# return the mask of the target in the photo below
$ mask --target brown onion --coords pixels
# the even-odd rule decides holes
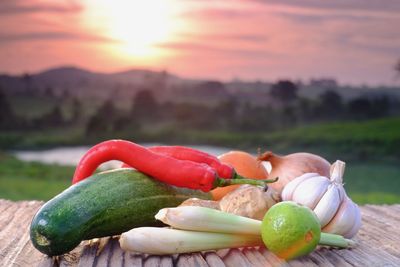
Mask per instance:
[[[264,153],[258,157],[259,160],[266,161],[270,162],[272,169],[268,177],[279,177],[278,181],[268,185],[280,193],[285,185],[297,177],[302,175],[306,173],[317,173],[323,176],[329,177],[330,173],[330,168],[331,166],[329,162],[323,158],[317,155],[303,152],[290,154],[285,156],[279,156],[275,154],[270,151]]]

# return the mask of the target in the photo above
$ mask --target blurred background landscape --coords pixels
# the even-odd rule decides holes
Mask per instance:
[[[400,36],[400,3],[393,1],[307,1],[217,1],[212,4],[207,1],[122,1],[64,1],[18,0],[0,3],[0,21],[4,26],[0,31],[0,161],[0,198],[14,199],[49,199],[69,186],[76,162],[88,147],[103,140],[121,138],[147,145],[154,143],[194,146],[217,155],[236,148],[253,154],[269,150],[281,155],[301,151],[319,154],[332,162],[337,159],[346,160],[345,189],[357,203],[400,203]]]

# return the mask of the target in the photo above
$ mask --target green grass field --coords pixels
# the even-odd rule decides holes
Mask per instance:
[[[349,160],[362,160],[383,159],[385,160],[400,159],[400,125],[400,117],[389,118],[357,122],[344,122],[326,123],[309,126],[304,126],[277,132],[235,133],[228,132],[210,133],[193,133],[191,140],[195,141],[199,139],[206,140],[215,145],[230,146],[234,145],[242,147],[259,147],[263,149],[289,153],[301,150],[314,152],[325,156],[334,160],[339,154],[341,158]]]
[[[360,204],[385,204],[400,203],[400,163],[387,163],[383,162],[379,163],[371,161],[367,162],[348,162],[346,166],[346,171],[344,177],[345,188],[349,196],[356,202]]]
[[[105,139],[118,138],[131,140],[137,142],[160,142],[168,144],[206,144],[255,151],[258,147],[262,150],[272,150],[278,153],[287,153],[299,151],[307,151],[319,154],[332,161],[338,158],[352,161],[359,160],[400,161],[400,117],[381,119],[357,122],[340,122],[319,124],[310,126],[304,126],[277,132],[247,132],[225,131],[210,131],[206,130],[198,131],[182,129],[178,127],[161,129],[150,131],[139,130],[131,132],[117,132],[99,136],[85,137],[83,127],[70,127],[40,131],[31,131],[27,133],[15,132],[0,132],[0,148],[13,149],[38,149],[55,146],[85,145],[94,144]]]
[[[9,155],[4,154],[0,154],[0,198],[15,200],[47,200],[59,193],[70,185],[74,169],[73,167],[69,167],[54,165],[47,165],[39,163],[22,162]]]
[[[25,199],[47,200],[66,189],[70,184],[74,169],[73,167],[69,167],[36,163],[23,162],[5,154],[0,154],[0,198],[15,200],[27,200]],[[387,204],[400,203],[400,168],[394,164],[388,163],[360,162],[348,163],[344,179],[346,191],[354,201],[360,204],[372,203],[377,204]]]
[[[299,127],[294,129],[277,132],[240,133],[234,132],[190,131],[165,130],[149,133],[139,132],[134,136],[123,134],[114,134],[109,138],[120,138],[132,140],[138,142],[160,142],[174,144],[207,144],[228,147],[245,150],[255,154],[258,147],[262,150],[271,150],[279,154],[284,154],[300,151],[305,151],[319,154],[332,162],[338,158],[347,162],[347,169],[344,180],[348,194],[357,202],[361,204],[368,203],[387,204],[400,202],[400,117],[360,122],[342,122]],[[47,200],[69,186],[74,169],[70,167],[21,162],[10,156],[0,153],[0,198],[6,198],[14,200],[27,199],[36,199]],[[0,147],[17,148],[38,148],[95,143],[101,140],[109,139],[104,137],[88,141],[83,138],[81,129],[72,128],[68,129],[57,129],[44,133],[40,132],[24,134],[0,133]]]

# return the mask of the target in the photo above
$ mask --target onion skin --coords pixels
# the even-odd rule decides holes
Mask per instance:
[[[292,180],[306,173],[317,173],[322,176],[329,177],[330,175],[330,168],[331,166],[329,162],[323,158],[317,155],[309,153],[303,152],[295,153],[284,156],[279,156],[270,151],[267,151],[258,157],[259,160],[265,161],[269,161],[272,167],[271,174],[270,172],[269,177],[279,177],[278,181],[270,184],[269,186],[276,190],[277,192],[281,193],[284,186]]]
[[[231,151],[223,154],[217,157],[221,162],[232,166],[237,174],[246,177],[254,179],[266,179],[269,177],[267,171],[260,160],[256,157],[246,152],[237,150],[235,151]],[[239,187],[239,185],[232,185],[230,186],[214,188],[211,192],[213,199],[218,201],[222,199],[225,195]]]

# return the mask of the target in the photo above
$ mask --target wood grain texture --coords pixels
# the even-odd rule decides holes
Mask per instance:
[[[122,251],[116,238],[108,238],[82,242],[79,246],[69,253],[58,257],[49,258],[36,250],[32,245],[29,239],[29,227],[32,217],[44,202],[32,201],[14,202],[0,199],[0,266],[15,266],[19,267],[32,266],[51,267],[55,266],[66,267],[126,267],[162,267],[183,266],[213,267],[280,266],[324,266],[328,267],[345,266],[400,266],[400,205],[366,205],[361,207],[363,225],[355,239],[358,243],[357,248],[342,250],[320,247],[310,255],[287,262],[283,261],[263,247],[224,250],[167,256],[146,255]]]
[[[226,266],[222,259],[214,252],[205,252],[203,256],[205,259],[207,263],[210,267],[224,267]]]

